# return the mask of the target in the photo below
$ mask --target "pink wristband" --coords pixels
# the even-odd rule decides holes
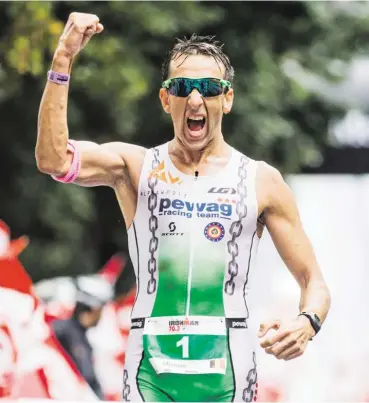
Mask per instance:
[[[66,174],[62,176],[58,176],[52,175],[53,179],[59,182],[66,183],[71,183],[75,181],[79,174],[81,166],[81,154],[79,150],[75,141],[73,140],[69,140],[68,143],[67,149],[73,153],[73,155],[71,165],[69,170]]]
[[[48,80],[57,84],[66,85],[69,83],[70,79],[70,75],[68,74],[61,73],[55,72],[50,70],[49,72],[48,70],[47,76]]]

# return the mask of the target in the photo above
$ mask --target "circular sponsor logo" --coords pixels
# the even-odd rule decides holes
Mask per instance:
[[[207,239],[213,242],[218,242],[222,240],[224,236],[225,232],[223,225],[217,222],[212,222],[207,225],[204,230],[204,234]]]

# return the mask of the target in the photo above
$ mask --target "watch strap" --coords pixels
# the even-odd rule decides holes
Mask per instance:
[[[319,318],[316,314],[309,312],[302,312],[297,316],[304,316],[308,318],[310,322],[310,323],[314,330],[316,334],[320,331],[321,327],[321,322]]]

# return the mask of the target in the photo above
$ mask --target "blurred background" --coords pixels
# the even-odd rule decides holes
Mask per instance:
[[[34,319],[48,328],[52,317],[68,317],[76,298],[74,279],[79,276],[108,276],[117,298],[104,309],[101,322],[89,335],[93,350],[96,372],[106,400],[118,400],[123,386],[124,345],[129,327],[129,314],[134,298],[134,274],[128,255],[125,225],[113,192],[107,188],[85,188],[57,183],[37,170],[34,156],[38,109],[54,49],[70,12],[75,11],[97,14],[105,28],[103,34],[93,38],[74,63],[68,108],[70,137],[97,142],[124,141],[150,147],[173,138],[171,121],[161,110],[158,95],[161,79],[160,66],[175,37],[189,36],[194,32],[200,35],[217,35],[235,68],[235,103],[231,114],[225,117],[223,133],[229,143],[252,158],[266,161],[281,170],[295,194],[305,228],[312,242],[332,294],[332,308],[322,332],[309,346],[305,356],[291,362],[280,362],[259,351],[259,400],[272,401],[307,400],[342,401],[369,401],[369,321],[368,316],[369,216],[367,210],[369,203],[369,2],[201,2],[34,2],[0,2],[0,159],[1,179],[0,218],[10,227],[3,232],[14,239],[26,234],[30,242],[21,255],[0,260],[0,343],[0,352],[10,365],[0,365],[0,395],[44,396],[61,399],[94,397],[70,392],[68,397],[60,379],[50,376],[47,359],[42,365],[28,355],[39,349],[47,331],[36,334],[33,347],[22,345],[26,329],[34,329]],[[256,330],[260,321],[269,318],[297,315],[299,289],[280,259],[265,230],[259,251],[258,268],[249,293],[253,306],[250,318]],[[22,388],[14,379],[25,379],[32,371],[38,374],[38,390],[35,386],[35,376]],[[17,268],[7,270],[10,259]],[[44,314],[42,321],[37,313],[41,306]],[[29,284],[23,290],[18,284]],[[25,269],[30,277],[20,274]],[[38,372],[44,364],[43,375]]]

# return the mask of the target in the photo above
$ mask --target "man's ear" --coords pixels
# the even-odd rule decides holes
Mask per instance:
[[[223,99],[223,113],[226,114],[230,113],[230,112],[232,108],[234,97],[234,92],[232,88],[230,88],[224,96]]]
[[[170,114],[170,107],[168,91],[164,88],[161,88],[159,92],[159,96],[163,109],[166,113]]]

